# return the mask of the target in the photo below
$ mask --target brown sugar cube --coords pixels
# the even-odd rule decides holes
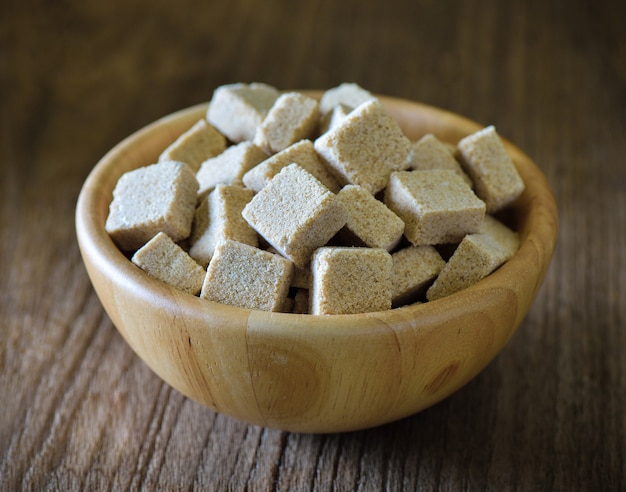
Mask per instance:
[[[311,140],[304,139],[275,154],[251,169],[243,175],[243,182],[246,187],[258,192],[279,172],[285,167],[292,163],[296,163],[314,176],[332,192],[337,193],[341,187],[326,165],[318,155]]]
[[[253,142],[270,155],[280,151],[301,140],[313,137],[318,128],[320,114],[317,100],[296,92],[287,92],[278,97],[263,121],[258,127]]]
[[[353,108],[349,107],[345,104],[339,103],[331,109],[331,110],[321,117],[320,122],[320,134],[325,133],[333,129],[338,126],[351,111]]]
[[[279,311],[283,309],[288,292],[293,266],[290,261],[278,255],[244,244],[229,239],[218,244],[209,265],[200,296],[202,298],[216,302],[244,308],[268,311]]]
[[[294,265],[294,269],[292,278],[291,283],[291,287],[305,289],[309,289],[311,282],[311,275],[310,268],[301,268]],[[269,246],[266,250],[272,253],[277,254],[281,254],[273,246]]]
[[[352,314],[386,310],[391,308],[392,294],[392,257],[386,250],[377,248],[339,247],[322,247],[315,251],[312,260],[311,314]]]
[[[467,234],[477,232],[485,214],[485,205],[456,172],[448,170],[432,170],[428,171],[405,171],[392,173],[383,201],[405,222],[405,236],[414,245],[431,245],[458,242]]]
[[[113,198],[105,226],[106,230],[122,250],[129,251],[135,250],[147,242],[159,232],[163,232],[176,242],[183,240],[190,234],[195,208],[198,185],[194,175],[189,166],[181,162],[165,161],[124,173],[118,181],[113,192]]]
[[[346,213],[336,195],[329,190],[311,174],[296,164],[291,164],[278,173],[245,207],[242,214],[251,226],[284,256],[290,259],[297,266],[303,268],[307,266],[314,250],[327,243],[346,222]]]
[[[435,248],[431,246],[410,246],[397,251],[392,255],[393,265],[392,285],[393,289],[392,304],[396,306],[413,302],[437,276],[446,263]]]
[[[356,185],[346,185],[337,195],[347,213],[346,228],[368,247],[385,249],[389,251],[395,247],[401,239],[404,229],[404,222],[382,202],[378,200],[365,189]]]
[[[224,135],[234,143],[248,140],[252,141],[257,129],[280,94],[276,88],[262,83],[254,83],[248,84],[236,83],[218,87],[214,92],[207,111],[207,120]]]
[[[465,236],[433,284],[426,293],[427,299],[431,301],[451,294],[471,286],[488,275],[513,256],[519,247],[519,236],[513,231],[493,217],[486,215],[479,232]]]
[[[172,144],[165,149],[159,157],[158,161],[175,161],[184,162],[190,166],[193,172],[197,172],[202,162],[207,159],[219,154],[226,148],[226,138],[204,119],[202,119],[197,122],[188,130],[177,138]]]
[[[131,261],[150,275],[186,293],[196,295],[200,292],[206,273],[204,269],[200,266],[179,246],[165,233],[160,232],[132,255]]]
[[[391,172],[406,169],[410,166],[413,151],[412,145],[397,123],[385,110],[378,100],[371,100],[357,107],[334,129],[320,136],[314,143],[315,149],[343,180],[343,184],[358,184],[374,195],[384,189],[387,185]]]
[[[490,236],[499,244],[502,249],[502,255],[503,261],[507,261],[518,251],[520,244],[519,234],[511,229],[506,225],[491,215],[486,215],[481,225],[479,232]]]
[[[461,157],[457,147],[455,144],[445,141],[441,142],[444,146],[449,152],[457,161],[458,162]]]
[[[520,196],[524,189],[524,184],[517,170],[502,141],[493,126],[489,126],[462,139],[457,145],[466,171],[472,179],[476,193],[486,204],[488,213],[493,213],[507,206]]]
[[[196,211],[193,235],[191,241],[190,256],[200,264],[206,267],[210,260],[217,244],[222,240],[229,239],[257,247],[258,243],[257,234],[242,217],[241,213],[246,204],[251,200],[254,194],[251,190],[235,185],[224,185],[220,184],[204,199]]]
[[[320,100],[320,110],[323,116],[330,112],[339,105],[342,105],[350,110],[355,108],[363,103],[377,98],[375,96],[355,83],[343,83],[338,86],[330,89],[324,92]]]
[[[294,267],[294,274],[292,280],[291,286],[296,288],[309,289],[311,284],[311,272],[309,268],[304,268]]]
[[[460,164],[455,158],[449,147],[432,134],[426,134],[420,139],[412,144],[414,150],[411,168],[415,170],[449,169],[454,171],[458,174],[471,186],[472,182],[469,176],[463,170]]]
[[[213,189],[218,184],[243,184],[242,178],[245,173],[267,158],[267,154],[252,142],[245,141],[235,145],[231,146],[218,155],[204,161],[195,175],[199,185],[198,196],[201,198]]]

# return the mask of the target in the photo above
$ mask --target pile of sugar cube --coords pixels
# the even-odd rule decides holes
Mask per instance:
[[[409,304],[432,301],[468,287],[493,272],[518,250],[519,235],[494,216],[518,199],[525,186],[493,125],[453,143],[441,141],[433,133],[411,142],[374,94],[351,82],[325,91],[319,100],[297,92],[283,92],[264,83],[233,83],[216,88],[205,116],[164,149],[157,161],[121,175],[114,190],[105,228],[117,245],[142,270],[182,291],[215,302],[251,309],[318,315],[351,314],[386,310]]]

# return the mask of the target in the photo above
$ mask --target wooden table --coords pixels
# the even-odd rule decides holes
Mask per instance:
[[[626,3],[603,0],[480,2],[413,0],[312,0],[308,2],[237,0],[231,2],[93,1],[5,0],[0,7],[0,286],[0,490],[47,490],[170,489],[235,490],[626,490],[626,37],[623,30]],[[74,231],[74,207],[83,180],[97,160],[121,138],[164,114],[209,99],[218,84],[258,80],[282,88],[330,88],[344,81],[356,82],[369,90],[439,106],[491,125],[535,159],[553,186],[561,214],[560,237],[551,268],[530,314],[504,350],[475,380],[443,402],[412,417],[382,427],[345,434],[299,435],[248,425],[190,402],[156,377],[126,345],[102,309],[81,263]]]

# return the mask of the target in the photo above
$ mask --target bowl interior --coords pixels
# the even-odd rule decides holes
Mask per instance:
[[[124,172],[155,162],[161,151],[207,112],[205,103],[162,118],[125,139],[102,158],[86,180],[77,203],[76,220],[78,242],[89,277],[109,317],[135,352],[165,381],[189,397],[213,409],[252,423],[294,431],[321,432],[353,430],[377,425],[410,415],[441,400],[470,380],[493,359],[525,317],[545,275],[556,242],[558,219],[554,198],[543,174],[530,158],[508,141],[504,142],[526,184],[526,190],[510,209],[507,219],[520,232],[521,246],[515,256],[491,275],[470,288],[437,301],[380,312],[355,315],[316,316],[261,312],[221,305],[179,292],[139,270],[119,251],[104,229],[114,186]],[[383,104],[413,141],[428,132],[452,143],[483,127],[464,117],[418,103],[380,96]],[[307,92],[319,98],[320,92]]]

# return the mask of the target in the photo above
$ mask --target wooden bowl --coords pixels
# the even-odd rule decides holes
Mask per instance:
[[[152,163],[166,146],[206,113],[206,103],[168,115],[128,137],[104,156],[87,178],[78,200],[76,214],[77,235],[83,260],[92,283],[108,315],[126,341],[154,372],[180,392],[216,411],[254,424],[298,432],[338,432],[372,427],[411,415],[442,400],[476,376],[504,346],[526,315],[546,273],[557,237],[558,219],[554,197],[543,174],[527,156],[509,142],[505,143],[526,185],[526,190],[511,210],[512,221],[522,238],[521,248],[513,258],[481,282],[459,293],[428,303],[367,314],[323,316],[271,313],[216,304],[178,291],[144,273],[123,256],[103,228],[116,181],[124,172]],[[412,140],[430,132],[452,143],[483,126],[445,111],[414,102],[380,96],[382,102]]]

